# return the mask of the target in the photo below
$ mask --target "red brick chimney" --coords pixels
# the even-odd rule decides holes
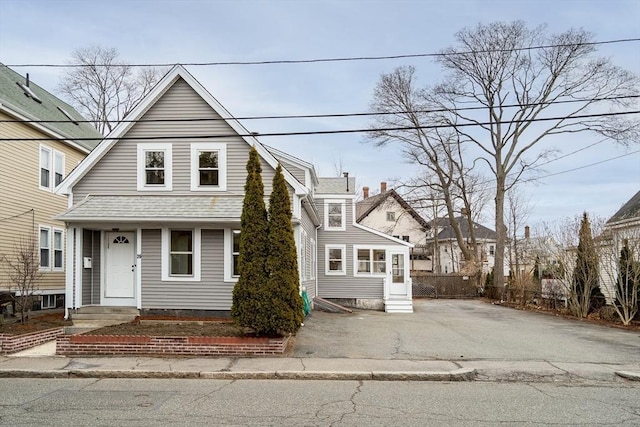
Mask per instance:
[[[365,186],[364,188],[363,186],[363,198],[366,199],[369,197],[369,187]]]
[[[529,239],[530,237],[530,228],[527,224],[527,227],[526,225],[524,229],[525,235],[525,239]]]
[[[387,191],[387,183],[383,181],[383,182],[380,183],[380,192],[383,193]]]

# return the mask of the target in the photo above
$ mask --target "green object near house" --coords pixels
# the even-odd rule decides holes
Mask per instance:
[[[311,310],[311,305],[308,296],[307,291],[303,289],[302,291],[303,307],[304,316],[307,317]]]

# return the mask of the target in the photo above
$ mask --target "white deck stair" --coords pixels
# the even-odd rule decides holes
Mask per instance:
[[[413,306],[412,299],[406,298],[389,298],[384,300],[385,312],[390,313],[413,313]]]

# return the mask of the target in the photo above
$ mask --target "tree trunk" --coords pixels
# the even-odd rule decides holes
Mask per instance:
[[[502,296],[504,288],[504,252],[506,237],[506,230],[504,222],[505,179],[505,175],[500,163],[498,164],[497,175],[497,184],[495,202],[495,209],[496,247],[494,271],[494,286],[497,292]]]

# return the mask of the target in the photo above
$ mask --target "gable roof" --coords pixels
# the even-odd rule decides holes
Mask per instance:
[[[262,144],[276,159],[282,163],[287,163],[297,167],[301,169],[309,171],[310,175],[313,185],[318,186],[318,178],[315,169],[314,165],[303,160],[290,154],[281,151],[273,147],[263,144]],[[283,164],[283,167],[286,168],[286,165]]]
[[[0,110],[4,111],[17,119],[27,121],[37,121],[28,124],[56,138],[60,138],[64,142],[87,153],[97,145],[102,136],[85,118],[70,105],[50,93],[31,81],[27,83],[27,79],[0,62]],[[84,138],[95,138],[88,140]]]
[[[475,232],[476,239],[496,240],[497,236],[495,231],[475,222],[472,222]],[[455,239],[456,237],[453,228],[451,227],[447,218],[438,219],[438,225],[445,227],[438,235],[438,239],[444,240],[449,239]],[[454,218],[454,221],[460,224],[460,228],[463,238],[467,238],[470,236],[468,222],[465,217],[460,216]]]
[[[426,229],[431,229],[431,225],[408,204],[394,189],[392,189],[367,198],[356,203],[356,221],[359,222],[367,216],[374,210],[385,202],[390,197],[397,201],[407,213],[409,213],[413,219]]]
[[[275,169],[278,163],[277,159],[245,128],[181,65],[175,65],[154,87],[130,113],[126,122],[120,122],[98,145],[62,182],[57,189],[57,193],[70,194],[72,187],[118,142],[119,138],[123,137],[135,123],[139,119],[147,112],[178,79],[182,79],[249,145],[255,147],[261,157],[271,166]],[[307,194],[308,190],[284,168],[283,174],[287,182],[293,187],[296,194]]]
[[[607,224],[611,224],[627,220],[640,218],[640,191],[639,191],[621,207],[607,222]]]

